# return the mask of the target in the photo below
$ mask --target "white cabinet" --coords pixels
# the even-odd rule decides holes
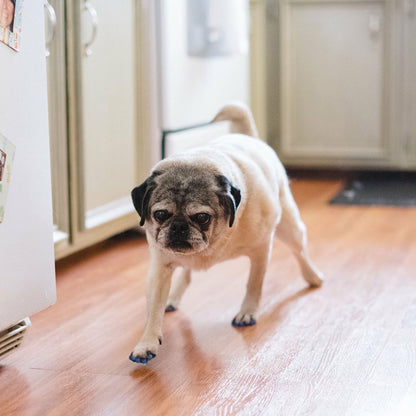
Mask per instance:
[[[78,1],[66,2],[68,90],[68,138],[70,146],[71,204],[71,244],[74,249],[85,247],[137,224],[137,217],[130,199],[130,191],[140,180],[138,120],[137,111],[137,93],[136,0],[129,0],[118,2],[107,0]]]
[[[388,117],[389,109],[390,17],[389,3],[384,1],[325,2],[305,1],[282,2],[281,13],[281,65],[282,151],[285,157],[310,157],[361,158],[385,160],[389,157],[389,132]]]
[[[155,161],[151,154],[149,141],[155,137],[153,119],[148,115],[154,105],[149,95],[154,81],[148,70],[153,61],[149,57],[149,45],[152,40],[149,31],[152,9],[146,0],[128,0],[121,2],[106,0],[79,0],[62,2],[58,0],[49,0],[44,12],[47,22],[49,42],[48,72],[54,203],[55,241],[55,255],[59,258],[137,225],[138,219],[130,198],[131,189],[144,179],[150,167]]]
[[[415,37],[414,0],[289,0],[273,1],[268,2],[279,5],[279,17],[273,20],[267,18],[267,51],[279,58],[268,65],[268,122],[268,138],[275,146],[286,165],[348,166],[367,167],[409,167],[416,162],[415,119]]]

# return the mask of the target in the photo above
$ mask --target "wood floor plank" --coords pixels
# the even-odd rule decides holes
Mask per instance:
[[[0,364],[0,416],[134,415],[414,415],[416,411],[416,208],[358,207],[329,206],[327,202],[341,186],[341,181],[293,180],[291,185],[308,229],[311,257],[325,275],[325,285],[319,289],[308,289],[290,251],[276,239],[264,287],[258,322],[254,327],[239,329],[231,326],[231,320],[238,310],[244,293],[249,264],[246,258],[220,264],[208,271],[196,273],[178,311],[165,316],[163,345],[158,356],[146,366],[134,364],[127,359],[143,328],[146,311],[144,296],[149,256],[146,241],[133,232],[114,238],[92,249],[59,262],[57,266],[58,301],[56,305],[34,316],[25,344]]]

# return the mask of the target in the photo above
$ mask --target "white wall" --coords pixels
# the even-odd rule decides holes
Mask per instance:
[[[16,52],[0,42],[0,132],[16,145],[16,150],[9,188],[4,222],[0,224],[0,330],[56,302],[53,247],[53,235],[48,126],[45,54],[44,49],[44,27],[43,0],[25,0],[24,5],[21,50]]]
[[[223,105],[231,101],[242,101],[248,104],[249,100],[249,56],[248,51],[221,56],[203,57],[189,56],[187,46],[187,0],[159,0],[158,4],[160,16],[159,23],[160,36],[159,43],[159,49],[161,57],[159,64],[159,73],[161,85],[161,125],[164,130],[173,130],[209,122]],[[248,1],[241,0],[236,3],[241,5],[241,18],[248,10]]]

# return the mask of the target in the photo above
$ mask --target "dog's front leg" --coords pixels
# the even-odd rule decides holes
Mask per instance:
[[[142,337],[134,349],[129,358],[133,361],[137,362],[144,363],[155,357],[162,342],[162,324],[164,311],[170,288],[172,274],[174,269],[172,265],[163,264],[158,258],[152,258],[147,280],[146,292],[147,308],[147,319]]]

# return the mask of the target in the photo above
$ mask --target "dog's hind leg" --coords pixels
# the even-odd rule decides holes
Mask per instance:
[[[289,246],[296,257],[300,266],[304,279],[308,282],[311,287],[320,287],[324,279],[322,273],[317,270],[310,260],[307,251],[307,235],[306,228],[300,217],[299,211],[291,193],[288,183],[286,183],[281,190],[281,198],[282,214],[281,219],[276,229],[276,236]]]
[[[263,282],[270,256],[272,244],[272,236],[269,242],[259,247],[253,252],[249,256],[251,264],[249,277],[247,285],[246,294],[241,306],[239,313],[235,317],[232,322],[232,325],[237,327],[250,326],[256,324],[257,312],[260,300]]]
[[[185,291],[189,285],[191,280],[191,270],[187,269],[181,269],[179,276],[175,280],[174,286],[172,288],[169,294],[167,305],[165,311],[170,312],[176,311],[180,303],[182,297]]]

